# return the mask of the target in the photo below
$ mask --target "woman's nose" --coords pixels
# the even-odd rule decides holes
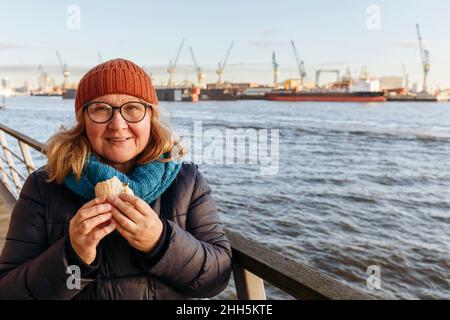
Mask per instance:
[[[112,119],[108,122],[108,128],[111,129],[119,129],[126,128],[128,127],[128,123],[126,121],[122,116],[119,111],[120,110],[114,110]]]

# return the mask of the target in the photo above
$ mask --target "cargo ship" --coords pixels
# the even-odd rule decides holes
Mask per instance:
[[[385,102],[386,98],[383,92],[341,92],[325,91],[321,92],[317,91],[298,91],[298,92],[290,90],[275,90],[265,94],[265,98],[268,100],[281,101],[311,101],[334,102]]]
[[[265,94],[265,98],[268,100],[281,101],[310,101],[333,102],[384,102],[387,100],[384,92],[380,90],[380,84],[378,80],[370,80],[366,76],[354,82],[349,78],[344,81],[334,83],[330,89],[324,89],[318,88],[306,90],[298,90],[298,88],[285,88],[281,90],[274,90]]]
[[[202,100],[206,100],[223,101],[236,100],[238,99],[237,92],[236,90],[229,88],[208,88],[206,89],[202,89],[200,99]]]

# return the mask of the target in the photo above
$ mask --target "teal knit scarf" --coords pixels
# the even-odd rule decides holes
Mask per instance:
[[[95,185],[99,182],[112,178],[114,176],[118,176],[119,180],[127,184],[133,190],[134,194],[145,201],[149,204],[159,197],[170,185],[176,177],[181,168],[181,162],[172,161],[168,162],[161,162],[156,160],[144,165],[138,166],[128,175],[123,173],[108,165],[101,163],[92,153],[86,161],[83,173],[78,182],[72,172],[65,178],[64,182],[67,187],[80,196],[88,200],[95,198]]]

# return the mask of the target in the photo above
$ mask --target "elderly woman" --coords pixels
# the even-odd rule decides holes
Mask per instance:
[[[216,295],[226,287],[231,274],[231,254],[230,245],[223,231],[209,186],[195,164],[179,161],[185,152],[168,127],[161,121],[156,93],[146,72],[129,60],[115,59],[96,66],[80,80],[75,101],[76,124],[73,128],[56,133],[47,144],[48,163],[27,178],[13,212],[5,245],[0,258],[0,298],[31,299],[183,299],[194,297],[210,297]],[[95,185],[115,176],[135,193],[95,197]]]

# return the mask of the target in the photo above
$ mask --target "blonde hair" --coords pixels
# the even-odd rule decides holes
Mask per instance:
[[[49,138],[44,149],[48,159],[45,168],[48,174],[47,182],[54,182],[61,185],[68,174],[73,173],[77,180],[81,177],[85,162],[89,154],[93,152],[86,134],[83,108],[80,108],[76,114],[76,124],[67,129],[62,126],[61,129]],[[141,165],[156,160],[163,162],[168,162],[175,159],[179,160],[185,155],[186,150],[180,142],[178,138],[174,133],[171,125],[165,118],[161,117],[158,105],[152,105],[152,110],[150,120],[151,124],[149,141],[146,147],[136,158],[136,165]],[[166,156],[165,158],[161,158],[162,154]],[[170,158],[166,155],[170,152]]]

